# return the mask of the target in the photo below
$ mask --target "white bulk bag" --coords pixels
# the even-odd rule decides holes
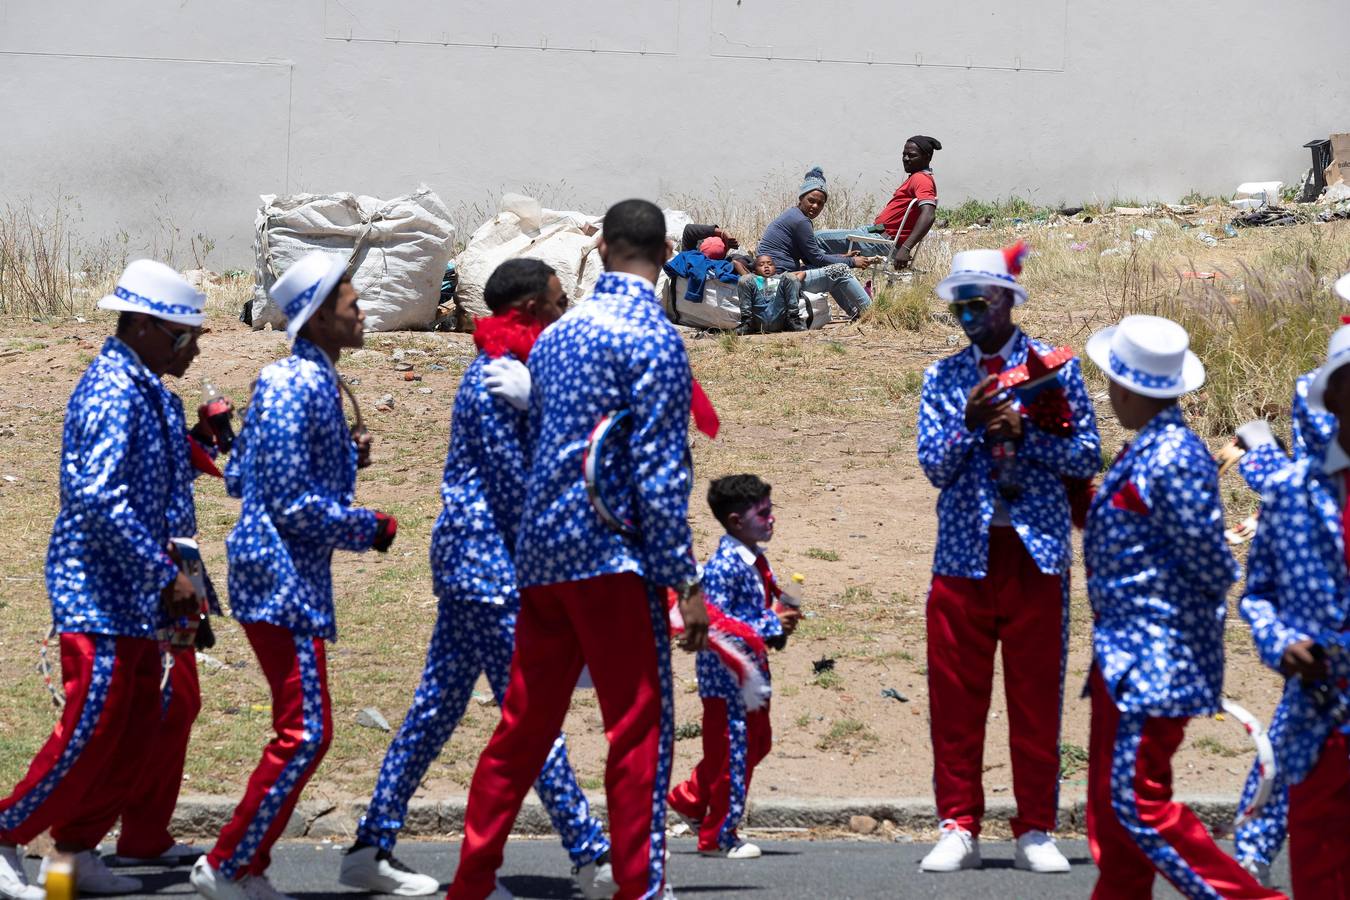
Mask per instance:
[[[663,295],[667,316],[675,324],[705,330],[733,330],[740,324],[740,311],[737,285],[723,282],[711,277],[706,280],[702,300],[697,302],[684,299],[689,281],[681,276],[667,286]],[[809,329],[813,330],[822,328],[831,321],[830,298],[829,293],[801,292],[799,296],[800,314]]]

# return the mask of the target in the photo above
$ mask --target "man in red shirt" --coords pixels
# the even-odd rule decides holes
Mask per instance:
[[[826,253],[844,253],[848,248],[847,235],[865,232],[883,233],[896,240],[891,263],[898,269],[908,268],[915,251],[934,223],[938,199],[936,187],[930,166],[934,151],[941,149],[941,143],[934,138],[917,134],[907,140],[902,151],[902,164],[909,177],[899,186],[872,225],[857,229],[843,229],[817,232],[817,237]],[[864,255],[883,252],[886,246],[856,242]]]

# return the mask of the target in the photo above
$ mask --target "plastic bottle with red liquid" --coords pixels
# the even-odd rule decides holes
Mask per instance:
[[[207,377],[202,379],[201,402],[198,409],[199,418],[211,429],[215,437],[216,445],[220,452],[228,454],[231,450],[235,435],[232,422],[233,416],[233,408],[230,402]]]

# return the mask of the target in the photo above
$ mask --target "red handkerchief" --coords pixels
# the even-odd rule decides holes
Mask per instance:
[[[1133,482],[1127,482],[1123,488],[1113,495],[1110,502],[1113,508],[1126,510],[1145,516],[1150,515],[1151,511],[1142,498]]]

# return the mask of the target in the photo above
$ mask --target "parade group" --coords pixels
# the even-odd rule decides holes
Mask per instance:
[[[1191,810],[1173,800],[1171,761],[1190,719],[1220,711],[1227,593],[1241,573],[1225,539],[1218,463],[1185,421],[1178,399],[1202,386],[1205,371],[1181,325],[1160,317],[1131,315],[1091,337],[1085,354],[1108,380],[1111,412],[1135,437],[1106,468],[1079,359],[1020,330],[1012,312],[1029,298],[1018,278],[1027,248],[960,251],[937,289],[971,343],[925,371],[918,425],[918,462],[939,491],[937,539],[927,611],[927,670],[939,840],[920,865],[928,873],[979,868],[984,734],[1000,644],[1008,706],[1017,868],[1051,874],[1071,868],[1055,843],[1073,530],[1081,528],[1093,633],[1087,829],[1100,898],[1149,898],[1158,872],[1186,897],[1275,898],[1268,867],[1288,834],[1292,890],[1300,898],[1350,897],[1350,757],[1345,732],[1350,606],[1350,442],[1337,428],[1350,413],[1350,325],[1333,332],[1325,365],[1297,381],[1290,454],[1261,422],[1240,431],[1240,471],[1263,498],[1240,604],[1260,657],[1287,686],[1269,730],[1276,766],[1254,764],[1242,803],[1271,788],[1226,854]],[[769,650],[782,649],[802,615],[763,555],[774,527],[771,486],[751,473],[713,479],[706,500],[726,533],[704,566],[692,554],[688,424],[716,433],[716,416],[653,289],[671,250],[660,209],[631,199],[607,210],[598,245],[606,269],[591,295],[570,307],[555,272],[539,260],[511,259],[491,275],[474,337],[479,352],[458,386],[430,559],[438,610],[424,672],[336,878],[366,891],[419,897],[441,889],[393,855],[411,796],[461,718],[477,678],[485,673],[502,714],[472,777],[451,899],[510,898],[497,876],[506,842],[529,787],[538,790],[585,897],[674,897],[666,878],[667,809],[691,825],[701,854],[746,862],[761,852],[737,834],[753,773],[771,747]],[[372,464],[372,440],[336,367],[343,349],[362,346],[363,317],[344,257],[317,251],[287,269],[269,291],[287,317],[292,354],[260,371],[236,437],[216,405],[192,425],[162,375],[182,376],[198,353],[205,298],[169,266],[133,261],[99,307],[118,313],[116,329],[78,383],[67,407],[60,463],[60,505],[45,567],[65,701],[58,724],[0,810],[0,898],[37,900],[19,848],[49,830],[57,852],[73,858],[80,893],[137,893],[143,885],[117,865],[191,865],[190,884],[211,900],[284,898],[267,877],[271,851],[334,735],[324,652],[335,636],[332,551],[387,551],[399,533],[395,517],[356,505],[357,470]],[[169,830],[192,723],[200,707],[194,647],[209,645],[216,593],[192,557],[194,478],[217,474],[242,508],[227,541],[228,602],[270,687],[274,732],[230,820],[207,852],[176,841]],[[571,768],[561,727],[577,683],[593,685],[607,737],[607,824],[594,816]],[[696,653],[704,757],[686,780],[673,787],[672,643]],[[120,819],[115,855],[97,848]],[[1350,302],[1350,275],[1333,287]]]

